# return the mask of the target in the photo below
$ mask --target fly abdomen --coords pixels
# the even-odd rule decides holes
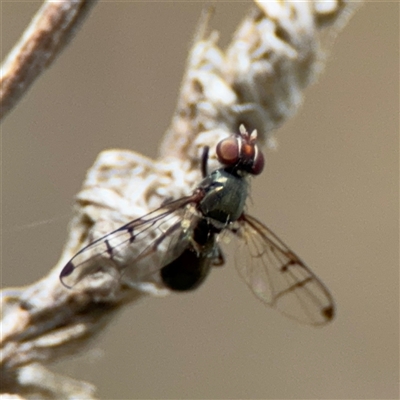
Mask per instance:
[[[203,283],[209,272],[214,259],[216,258],[215,247],[215,234],[219,232],[206,218],[200,218],[193,230],[192,240],[188,248],[178,257],[166,266],[161,269],[161,276],[164,284],[171,289],[177,291],[184,291],[193,290]]]
[[[192,247],[184,251],[179,257],[161,269],[161,277],[165,285],[172,290],[177,291],[187,291],[196,289],[201,284],[202,284],[210,271],[212,259],[206,256],[201,253],[197,253]]]

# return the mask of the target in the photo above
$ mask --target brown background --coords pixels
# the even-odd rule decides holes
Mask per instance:
[[[232,264],[212,273],[205,285],[192,294],[170,296],[164,299],[149,298],[124,310],[95,344],[92,352],[59,364],[56,368],[97,384],[101,398],[341,398],[397,398],[399,334],[398,127],[399,94],[398,65],[398,3],[367,3],[352,19],[333,47],[327,67],[318,84],[308,90],[305,103],[298,115],[277,132],[279,151],[267,153],[267,169],[253,186],[251,212],[265,222],[314,268],[333,292],[338,306],[338,317],[331,325],[322,329],[314,329],[297,324],[266,308],[254,298],[235,272]],[[2,199],[3,217],[2,240],[2,284],[7,287],[27,284],[43,276],[56,262],[62,248],[74,195],[79,189],[86,171],[101,150],[109,148],[127,148],[155,157],[160,137],[167,126],[174,108],[188,46],[204,3],[129,3],[101,3],[94,10],[74,41],[53,66],[34,86],[2,124]],[[2,57],[19,36],[40,4],[2,2]],[[219,3],[211,25],[221,30],[223,45],[247,8],[245,3]]]

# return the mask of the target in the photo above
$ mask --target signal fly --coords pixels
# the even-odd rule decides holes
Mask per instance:
[[[322,325],[332,320],[335,314],[334,300],[327,288],[293,251],[288,248],[269,228],[244,211],[249,189],[248,177],[261,174],[264,166],[264,157],[257,144],[257,132],[248,133],[242,125],[240,132],[220,141],[216,148],[216,156],[223,167],[207,173],[208,147],[204,149],[201,165],[203,179],[190,195],[164,204],[157,209],[126,224],[89,244],[77,253],[63,268],[59,278],[65,287],[71,288],[88,275],[106,271],[134,283],[152,274],[158,273],[163,285],[174,291],[190,291],[202,284],[212,268],[224,264],[221,244],[226,235],[235,240],[236,253],[235,262],[237,270],[257,298],[267,305],[278,310],[285,315],[301,322],[313,325]]]

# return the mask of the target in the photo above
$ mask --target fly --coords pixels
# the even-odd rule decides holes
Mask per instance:
[[[60,275],[61,282],[70,289],[87,275],[106,270],[136,282],[146,276],[159,272],[163,285],[175,291],[186,291],[195,289],[206,279],[212,267],[224,264],[224,258],[219,245],[221,236],[227,234],[237,240],[235,261],[238,272],[256,296],[267,305],[277,309],[288,317],[313,325],[322,325],[332,320],[335,314],[335,307],[333,299],[327,288],[296,254],[287,247],[270,229],[253,217],[243,211],[248,194],[248,176],[255,176],[263,172],[264,158],[257,144],[257,132],[248,133],[242,125],[240,132],[220,141],[216,149],[217,158],[223,167],[207,174],[208,148],[204,150],[201,167],[203,179],[191,195],[164,204],[158,209],[128,223],[83,248],[65,265]]]

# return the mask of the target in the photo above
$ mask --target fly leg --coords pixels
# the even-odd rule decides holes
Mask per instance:
[[[201,170],[203,178],[206,178],[208,175],[207,166],[209,155],[209,146],[205,146],[203,150],[202,156],[201,159]]]

